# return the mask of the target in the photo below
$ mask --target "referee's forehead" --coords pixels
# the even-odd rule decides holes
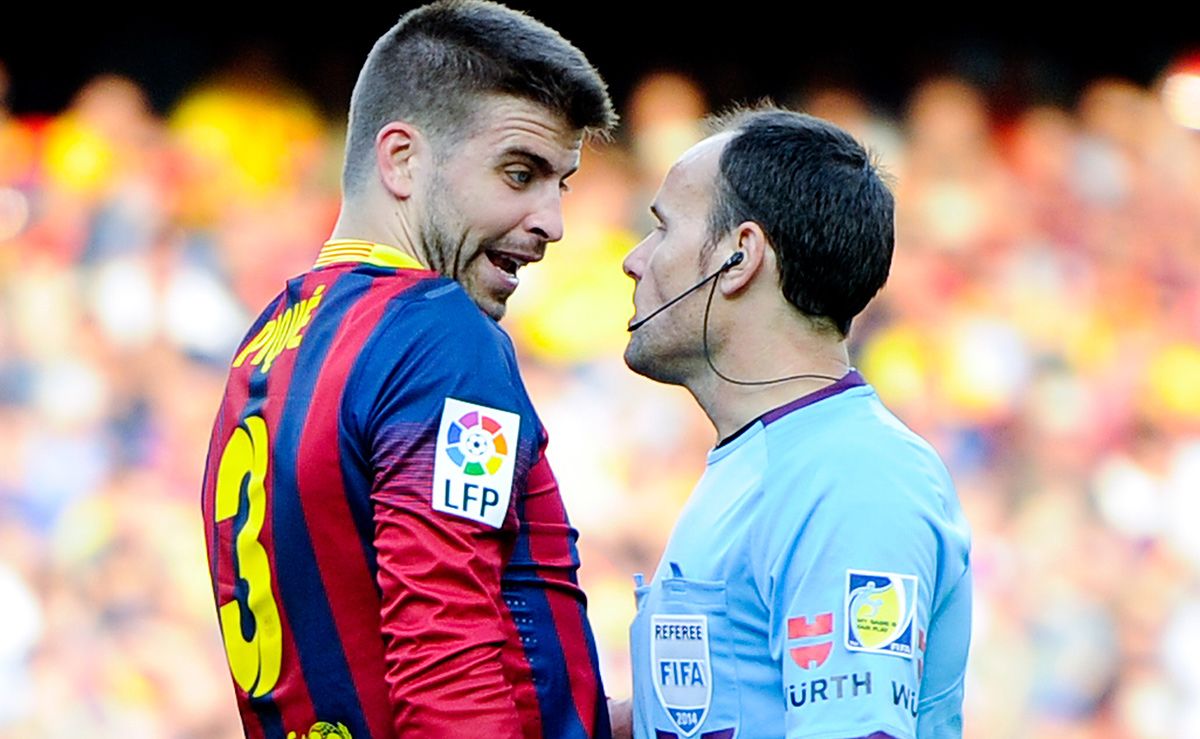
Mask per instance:
[[[726,131],[710,136],[693,145],[680,156],[672,167],[673,170],[679,168],[700,168],[711,167],[711,174],[715,175],[721,153],[736,134],[732,131]]]
[[[655,202],[661,210],[676,211],[698,211],[706,214],[716,181],[721,153],[732,137],[732,133],[726,132],[706,138],[693,146],[680,156],[668,172]]]

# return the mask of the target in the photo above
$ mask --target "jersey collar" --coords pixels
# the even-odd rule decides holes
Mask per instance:
[[[864,386],[867,382],[855,368],[850,368],[846,374],[832,384],[803,396],[764,414],[759,418],[765,426],[792,412],[856,387]]]
[[[853,388],[866,385],[865,380],[856,368],[851,368],[844,376],[832,384],[796,399],[763,414],[749,422],[729,436],[722,440],[714,447],[714,451],[725,447],[731,442],[745,434],[748,430],[761,423],[764,427],[794,411]]]
[[[325,242],[317,258],[314,269],[347,262],[362,263],[385,267],[422,270],[427,269],[414,258],[395,247],[367,241],[348,239],[336,239]]]

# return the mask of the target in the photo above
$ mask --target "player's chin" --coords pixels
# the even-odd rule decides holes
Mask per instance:
[[[506,315],[506,305],[502,303],[489,303],[480,305],[481,310],[491,318],[498,322]]]
[[[463,287],[476,305],[486,314],[498,322],[506,313],[507,300],[515,291],[516,285],[511,283],[499,280],[488,280],[489,275],[466,274],[461,281]]]
[[[471,297],[481,311],[496,321],[500,321],[506,313],[506,307],[507,295],[500,297],[484,293],[476,292],[471,292]]]

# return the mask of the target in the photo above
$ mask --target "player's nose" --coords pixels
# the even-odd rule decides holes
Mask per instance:
[[[547,194],[539,200],[537,206],[528,216],[526,226],[527,230],[537,235],[547,242],[555,242],[562,239],[564,232],[562,209],[562,195],[557,186],[552,193]]]

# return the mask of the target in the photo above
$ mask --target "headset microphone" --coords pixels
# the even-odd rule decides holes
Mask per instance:
[[[708,332],[709,317],[716,288],[715,281],[705,306],[702,329],[703,352],[709,367],[718,377],[727,382],[741,386],[765,386],[802,379],[823,379],[835,383],[841,378],[819,373],[802,373],[764,380],[746,380],[736,379],[723,373],[715,366],[709,349]],[[654,311],[649,315],[630,325],[627,331],[634,332],[648,321],[697,289],[743,261],[745,253],[737,251],[730,256],[717,270]]]
[[[741,263],[744,259],[744,251],[735,252],[715,271],[654,311],[649,315],[631,324],[627,330],[632,333],[651,319],[718,276]]]

